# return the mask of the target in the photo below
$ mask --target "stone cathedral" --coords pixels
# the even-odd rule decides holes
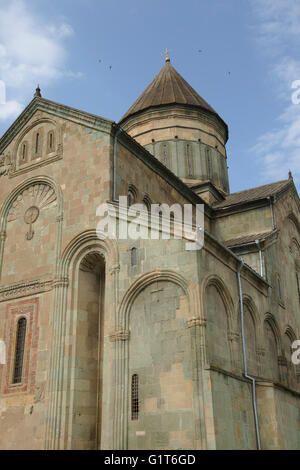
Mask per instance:
[[[300,336],[300,234],[299,199],[291,172],[280,181],[230,194],[226,148],[228,128],[222,117],[181,77],[167,57],[164,67],[118,123],[43,98],[38,87],[33,99],[0,140],[0,338],[5,357],[0,366],[0,449],[300,449],[300,367],[292,360],[293,344]],[[200,250],[186,251],[186,239],[114,239],[97,237],[97,208],[103,202],[117,208],[120,195],[148,207],[155,203],[204,205],[204,247]]]

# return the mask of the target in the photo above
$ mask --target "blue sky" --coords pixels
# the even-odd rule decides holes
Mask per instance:
[[[100,0],[0,0],[0,78],[6,85],[6,104],[0,104],[0,136],[32,98],[37,82],[41,86],[43,97],[117,121],[121,117],[164,65],[163,50],[168,47],[173,66],[220,115],[229,124],[228,150],[231,192],[287,178],[290,168],[298,188],[300,184],[300,104],[292,104],[292,83],[300,78],[300,0],[156,0],[117,0],[109,2]]]

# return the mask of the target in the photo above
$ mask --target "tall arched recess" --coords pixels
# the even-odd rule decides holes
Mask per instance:
[[[103,442],[111,442],[112,438],[113,391],[114,386],[113,363],[109,335],[115,328],[117,302],[119,262],[116,243],[111,240],[100,240],[93,229],[81,234],[71,241],[64,251],[59,268],[59,280],[56,290],[53,324],[53,339],[51,351],[51,379],[49,385],[49,402],[46,435],[46,447],[54,449],[98,449],[106,446]]]
[[[61,250],[63,212],[63,195],[59,184],[51,178],[46,176],[37,176],[26,179],[19,185],[7,196],[2,205],[0,211],[0,277],[2,280],[3,274],[3,264],[9,265],[15,264],[15,271],[18,271],[18,253],[13,253],[13,258],[9,258],[9,254],[5,250],[5,243],[7,238],[12,237],[15,243],[19,243],[22,248],[22,255],[34,268],[39,261],[36,254],[44,243],[42,227],[47,227],[51,237],[51,244],[48,239],[49,245],[55,246],[53,257],[56,262],[51,261],[51,266],[54,265],[53,276],[57,273],[58,264]],[[34,218],[34,224],[30,224],[27,215],[30,210],[36,211]],[[6,279],[5,283],[15,282],[15,280]],[[46,271],[51,272],[50,266]]]
[[[123,330],[123,338],[127,332],[128,340],[119,342],[116,367],[118,388],[115,402],[118,407],[115,413],[115,435],[114,448],[154,449],[177,448],[195,448],[195,426],[193,412],[193,375],[189,332],[185,325],[192,313],[191,293],[185,279],[173,271],[163,270],[149,273],[138,279],[128,290],[121,303],[118,320]]]
[[[216,276],[212,276],[205,281],[202,289],[205,315],[206,319],[206,339],[208,362],[212,365],[228,370],[232,370],[232,356],[233,352],[230,346],[229,338],[233,331],[233,303],[229,292],[223,281]]]

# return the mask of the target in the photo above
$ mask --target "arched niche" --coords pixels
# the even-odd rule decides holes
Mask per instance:
[[[25,275],[30,278],[30,266],[34,267],[39,266],[41,275],[44,267],[45,274],[56,270],[58,263],[61,246],[62,214],[63,200],[60,186],[51,178],[43,176],[28,178],[13,190],[3,202],[0,212],[0,276],[11,276],[5,281],[8,283],[23,280]],[[45,263],[45,256],[43,257],[42,247],[47,244],[48,257]],[[21,247],[16,251],[11,248],[12,244]],[[52,248],[53,254],[51,261],[49,256]],[[9,271],[4,271],[3,267],[10,267]],[[26,266],[23,264],[26,258]],[[14,274],[13,278],[10,273]]]
[[[25,172],[29,169],[49,163],[52,161],[62,157],[63,146],[62,139],[62,129],[60,124],[54,119],[47,116],[43,117],[38,117],[28,124],[22,131],[17,138],[13,149],[12,162],[12,174],[17,174]]]
[[[278,327],[275,320],[271,314],[267,314],[265,318],[264,325],[264,335],[266,350],[265,359],[264,363],[265,377],[272,380],[272,381],[277,382],[280,380],[280,373],[278,361],[278,358],[281,354],[280,336]]]
[[[206,282],[204,293],[204,302],[206,315],[206,339],[208,355],[208,359],[211,364],[230,371],[232,367],[232,354],[231,347],[229,343],[229,337],[233,330],[233,306],[231,298],[226,287],[223,282],[218,279],[213,277]]]
[[[170,280],[157,279],[138,292],[130,308],[128,324],[130,333],[128,369],[129,373],[128,382],[128,405],[129,409],[128,418],[128,448],[143,449],[163,449],[172,447],[174,438],[173,433],[180,435],[176,448],[186,449],[194,446],[193,387],[193,373],[188,345],[189,339],[189,331],[186,327],[186,322],[188,318],[188,300],[185,292],[182,287]],[[130,388],[134,377],[138,377],[138,392],[139,408],[138,419],[132,408],[135,397],[131,395],[136,392]],[[170,430],[170,414],[176,414],[177,417]],[[148,431],[143,434],[144,429]]]
[[[105,282],[105,259],[98,251],[92,251],[83,257],[79,265],[76,306],[77,310],[77,320],[74,333],[74,355],[73,406],[73,416],[71,433],[72,437],[71,449],[96,449],[100,446],[101,438],[102,396],[103,357]]]
[[[296,365],[293,364],[292,359],[292,355],[294,351],[292,347],[293,342],[297,339],[296,335],[291,327],[287,326],[285,329],[285,332],[283,336],[283,348],[287,366],[287,380],[288,386],[292,389],[297,390],[298,386],[297,381],[297,374]]]

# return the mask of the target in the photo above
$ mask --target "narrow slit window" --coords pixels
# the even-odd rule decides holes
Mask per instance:
[[[211,176],[211,162],[210,153],[209,149],[206,149],[207,162],[207,166],[208,178],[212,177]]]
[[[296,271],[296,278],[298,290],[299,300],[300,302],[300,281],[298,273]]]
[[[136,266],[137,264],[137,252],[136,248],[132,248],[131,253],[131,264],[132,266]]]
[[[39,150],[39,133],[37,133],[36,136],[35,149],[35,153],[37,154]]]
[[[25,161],[26,157],[26,149],[27,151],[26,147],[26,143],[25,142],[22,146],[22,160]]]
[[[132,376],[131,391],[131,419],[134,420],[138,420],[139,410],[139,403],[138,376],[139,375],[135,374]]]
[[[187,158],[188,172],[188,176],[192,176],[192,166],[191,155],[190,146],[191,145],[187,144]]]
[[[49,149],[52,150],[53,148],[53,133],[51,132],[49,136]]]
[[[15,356],[14,368],[13,383],[16,384],[22,382],[22,372],[23,368],[24,350],[25,346],[26,328],[26,322],[27,324],[26,318],[20,318],[17,325],[16,341]]]
[[[280,277],[278,276],[277,275],[277,279],[278,293],[279,299],[282,300],[282,296],[281,287]]]

